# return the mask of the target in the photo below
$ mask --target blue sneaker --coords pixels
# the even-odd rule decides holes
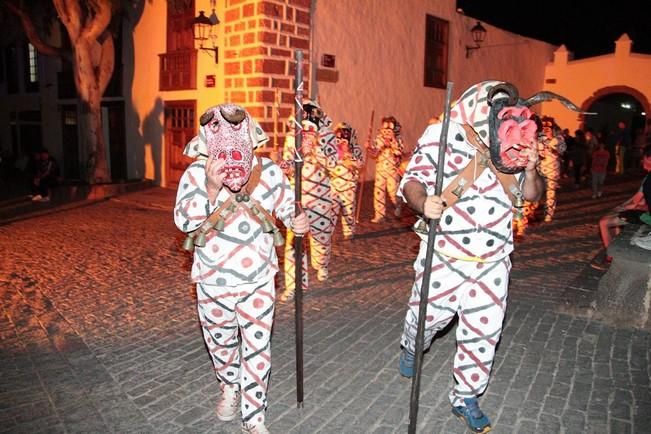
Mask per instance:
[[[403,348],[400,355],[399,364],[399,370],[401,375],[408,378],[412,378],[415,374],[414,370],[415,362],[415,355],[407,350],[408,349]]]
[[[465,398],[464,400],[465,406],[458,406],[452,407],[452,413],[460,419],[464,421],[473,432],[482,434],[491,431],[491,425],[489,419],[480,409],[476,398]]]

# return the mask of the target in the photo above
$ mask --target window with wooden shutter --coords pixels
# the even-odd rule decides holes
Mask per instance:
[[[426,15],[425,49],[424,64],[424,86],[428,87],[445,88],[447,81],[448,51],[449,31],[449,22],[431,15]]]

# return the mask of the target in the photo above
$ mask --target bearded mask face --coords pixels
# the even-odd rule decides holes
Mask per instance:
[[[253,153],[253,141],[251,135],[251,120],[243,108],[233,104],[225,104],[208,109],[202,116],[200,121],[205,137],[209,155],[225,161],[223,171],[226,175],[223,182],[231,191],[237,192],[247,183],[252,171]]]

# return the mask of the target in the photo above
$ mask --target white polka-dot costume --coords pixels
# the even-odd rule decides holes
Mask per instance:
[[[513,251],[512,228],[512,206],[509,198],[495,175],[490,169],[477,165],[478,176],[471,187],[467,189],[455,204],[445,209],[439,221],[431,273],[425,330],[424,349],[429,347],[436,332],[442,329],[458,314],[459,318],[456,335],[457,345],[453,372],[457,383],[449,396],[453,406],[463,405],[463,398],[475,397],[483,393],[487,386],[496,345],[499,341],[506,305],[510,263],[509,254]],[[457,101],[449,127],[443,181],[443,190],[470,161],[476,151],[468,141],[461,123],[469,123],[479,133],[487,121],[486,94],[491,85],[483,83],[465,92],[472,101]],[[420,139],[401,182],[399,195],[403,196],[403,188],[409,182],[415,181],[425,186],[428,195],[434,195],[438,160],[439,143],[442,124],[429,125]],[[427,242],[427,234],[419,234],[421,240],[419,253],[414,265],[415,277],[401,339],[402,346],[414,353],[420,297]]]
[[[270,352],[270,335],[272,327],[275,295],[274,276],[278,270],[277,258],[272,235],[264,232],[260,224],[251,218],[247,212],[239,208],[226,218],[224,230],[208,230],[205,247],[195,247],[191,279],[197,283],[198,312],[206,344],[213,362],[217,378],[224,384],[238,385],[242,395],[241,408],[243,421],[252,424],[263,423],[267,403],[266,394],[271,365]],[[181,178],[178,188],[174,216],[176,226],[185,233],[196,230],[211,213],[229,198],[226,187],[222,188],[214,205],[210,204],[206,193],[205,160],[197,160],[188,167]],[[253,159],[253,167],[262,163],[260,182],[250,196],[259,202],[269,214],[273,213],[288,226],[294,211],[294,195],[286,176],[274,162],[266,158]]]

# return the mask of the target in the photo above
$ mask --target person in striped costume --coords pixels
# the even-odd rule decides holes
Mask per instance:
[[[322,281],[327,279],[331,253],[331,243],[336,221],[334,213],[330,179],[330,172],[336,166],[337,152],[334,133],[331,126],[332,121],[314,100],[305,100],[303,104],[305,118],[302,122],[302,147],[301,151],[304,161],[302,173],[302,205],[309,219],[310,227],[308,237],[311,265],[317,272],[317,280]],[[285,244],[284,266],[285,276],[285,289],[280,299],[285,302],[293,297],[295,289],[295,257],[293,243],[293,237],[290,233]],[[288,168],[288,172],[293,178],[293,162],[295,151],[294,134],[287,134],[283,151],[284,167]],[[302,257],[303,267],[303,288],[307,289],[309,283],[307,265],[307,256]]]
[[[398,218],[401,214],[401,203],[398,199],[397,194],[400,179],[399,171],[402,158],[405,151],[403,141],[400,134],[401,128],[400,124],[393,115],[382,118],[382,124],[374,142],[370,146],[369,153],[372,157],[377,159],[375,171],[374,194],[374,216],[371,222],[378,223],[384,220],[386,215],[387,195],[389,200],[394,205],[394,213]]]
[[[334,130],[336,138],[337,154],[337,164],[331,172],[331,190],[334,200],[334,210],[335,218],[341,215],[342,230],[344,239],[349,240],[353,238],[355,233],[355,216],[357,189],[360,171],[363,166],[363,152],[361,147],[357,140],[357,136],[355,131],[351,126],[343,122],[336,125]]]
[[[509,152],[502,157],[521,171],[513,181],[526,200],[537,200],[542,192],[542,182],[536,170],[538,155],[534,146],[536,126],[529,118],[531,114],[526,107],[504,105],[504,98],[513,101],[512,91],[496,81],[485,81],[471,87],[452,105],[443,178],[443,189],[453,182],[467,165],[474,167],[474,180],[465,184],[455,203],[448,207],[442,197],[434,195],[436,179],[441,123],[428,126],[418,143],[400,185],[399,194],[416,213],[426,219],[439,219],[431,275],[425,330],[424,349],[428,348],[437,332],[442,329],[458,314],[459,320],[456,332],[457,346],[453,370],[456,383],[449,395],[453,414],[464,420],[473,432],[484,433],[491,429],[490,421],[479,407],[478,398],[487,388],[495,350],[500,338],[507,301],[507,290],[511,265],[509,255],[513,250],[511,197],[495,171],[501,164],[489,164],[478,155],[480,148],[488,149],[494,137]],[[421,288],[427,244],[427,232],[420,231],[420,249],[414,265],[416,277],[409,301],[401,339],[400,374],[409,378],[414,375],[415,348]],[[491,132],[489,115],[499,121]],[[496,107],[505,106],[494,114]]]
[[[270,159],[254,156],[253,149],[269,140],[261,128],[243,108],[230,103],[208,108],[201,118],[199,133],[186,147],[184,154],[197,160],[187,167],[179,182],[174,211],[174,221],[178,229],[188,234],[184,248],[195,251],[191,276],[196,285],[199,318],[205,341],[222,391],[216,409],[219,420],[230,421],[241,415],[243,433],[268,433],[265,424],[266,397],[271,367],[270,338],[273,322],[275,295],[274,277],[278,270],[278,260],[274,245],[282,244],[282,238],[274,224],[273,213],[292,231],[303,234],[309,230],[309,222],[304,212],[294,217],[294,195],[288,180],[280,168]]]

